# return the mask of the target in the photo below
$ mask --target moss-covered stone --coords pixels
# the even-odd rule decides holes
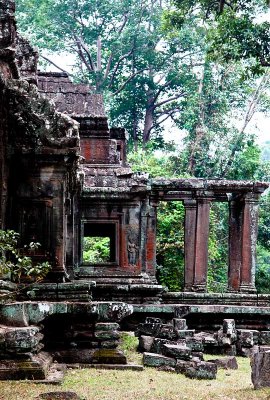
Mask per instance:
[[[174,358],[168,357],[158,354],[145,352],[143,355],[143,363],[145,366],[154,367],[166,366],[175,367],[176,363],[176,361]]]
[[[115,349],[106,349],[102,348],[104,349],[99,349],[94,351],[93,356],[93,363],[98,364],[127,364],[127,360],[126,357],[122,351]]]

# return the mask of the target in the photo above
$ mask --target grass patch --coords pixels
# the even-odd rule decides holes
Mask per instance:
[[[179,374],[158,371],[152,368],[145,368],[144,372],[128,371],[92,370],[93,369],[69,370],[61,388],[51,385],[45,386],[22,382],[0,382],[0,400],[23,400],[21,399],[33,400],[38,394],[46,392],[59,390],[74,391],[83,398],[87,400],[199,400],[255,400],[259,399],[270,400],[270,389],[254,390],[251,381],[251,372],[248,358],[238,358],[239,370],[220,370],[217,376],[217,380],[191,380]],[[125,343],[134,339],[124,339]]]
[[[135,336],[133,332],[121,332],[120,344],[119,348],[123,351],[127,358],[128,362],[128,363],[137,364],[142,364],[142,355],[137,352],[138,342],[138,338],[136,337]]]

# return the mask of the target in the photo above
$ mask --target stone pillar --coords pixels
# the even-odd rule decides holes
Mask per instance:
[[[146,253],[146,272],[147,272],[149,276],[155,276],[156,272],[156,235],[157,215],[156,204],[154,203],[150,203],[147,221],[147,230]]]
[[[259,195],[255,193],[248,193],[243,197],[230,201],[229,234],[229,259],[228,282],[228,291],[233,292],[238,291],[248,293],[252,293],[256,291],[255,284],[256,254],[257,227],[258,225],[258,201]]]
[[[251,293],[256,291],[255,284],[256,256],[256,243],[257,239],[258,217],[258,195],[253,193],[249,193],[245,195],[243,208],[242,237],[242,242],[241,246],[242,254],[242,262],[240,278],[240,288],[239,288],[241,292]]]
[[[242,249],[241,251],[242,243],[242,228],[243,206],[243,202],[233,198],[233,199],[229,201],[229,256],[228,279],[228,291],[231,292],[239,291],[240,283],[240,277],[242,261]]]
[[[185,212],[184,239],[185,266],[184,275],[184,291],[192,291],[194,280],[195,256],[196,227],[197,207],[197,201],[194,199],[188,199],[184,201]]]
[[[208,248],[209,226],[209,219],[210,207],[211,199],[206,197],[202,197],[197,199],[197,211],[196,230],[195,253],[194,274],[193,291],[204,292],[206,291],[207,279],[208,255]]]

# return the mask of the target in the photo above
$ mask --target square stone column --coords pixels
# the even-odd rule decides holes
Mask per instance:
[[[198,197],[200,198],[184,200],[185,212],[185,266],[184,291],[206,292],[207,288],[208,249],[209,225],[209,218],[211,198],[205,197]]]
[[[241,246],[242,252],[242,262],[240,278],[240,288],[239,288],[241,292],[251,293],[256,291],[255,284],[256,260],[256,248],[258,225],[258,194],[250,193],[245,196],[244,201],[243,215],[242,238],[242,242]]]
[[[196,233],[195,250],[194,276],[193,291],[202,292],[206,292],[207,288],[207,280],[208,258],[208,250],[209,228],[209,219],[211,200],[210,198],[204,198],[200,197],[202,198],[198,198],[197,205]]]
[[[230,201],[229,232],[229,259],[228,282],[228,291],[233,292],[238,291],[248,293],[252,293],[256,292],[255,283],[256,255],[256,248],[258,221],[258,201],[259,195],[255,193],[246,193],[243,197]]]
[[[228,292],[238,292],[240,285],[240,277],[242,262],[242,249],[241,251],[242,243],[242,235],[243,213],[243,202],[235,199],[229,200],[229,251],[228,282]]]
[[[196,227],[197,211],[197,201],[194,199],[188,199],[184,201],[185,212],[184,239],[185,266],[184,273],[184,291],[192,291],[194,280],[195,256]]]

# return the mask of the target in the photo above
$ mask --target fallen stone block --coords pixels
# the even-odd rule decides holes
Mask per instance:
[[[229,357],[227,357],[218,359],[214,359],[208,360],[208,361],[216,364],[218,368],[223,369],[238,369],[238,364],[236,358],[233,356]]]
[[[151,367],[155,367],[166,366],[175,367],[176,363],[176,360],[173,358],[168,357],[158,354],[153,353],[149,353],[145,352],[143,355],[143,365]]]
[[[158,333],[158,337],[160,338],[164,338],[170,340],[177,340],[179,337],[178,332],[172,325],[166,324],[161,324],[160,329]]]
[[[235,320],[233,319],[224,319],[223,321],[223,325],[222,329],[224,334],[229,335],[234,338],[236,339],[236,331]]]
[[[154,338],[154,340],[150,350],[151,353],[162,354],[162,346],[165,344],[178,344],[177,341],[172,341],[168,339],[156,338]]]
[[[191,356],[192,354],[192,358],[197,358],[202,361],[204,360],[204,357],[203,352],[198,352],[194,351],[194,353],[192,350]]]
[[[214,347],[218,345],[218,343],[216,339],[212,336],[207,336],[203,337],[202,341],[204,345],[212,346]]]
[[[145,336],[143,335],[139,337],[139,341],[138,350],[142,352],[150,352],[152,346],[155,338],[150,336]]]
[[[187,330],[180,330],[176,331],[178,332],[178,337],[181,339],[185,339],[191,337],[193,337],[195,333],[195,330],[191,329],[193,330],[185,329]]]
[[[216,379],[217,369],[217,365],[213,363],[204,361],[200,361],[196,360],[188,361],[177,360],[176,368],[176,372],[181,373],[182,373],[187,377],[191,378],[192,379]]]
[[[203,344],[202,339],[197,339],[193,337],[187,337],[186,339],[186,343],[189,348],[191,348],[192,351],[201,352],[199,351],[204,351],[204,347]]]
[[[151,336],[155,337],[158,336],[160,329],[160,328],[162,324],[160,323],[141,323],[143,324],[139,324],[137,329],[135,333],[137,337],[142,335],[147,336]]]
[[[168,344],[164,344],[162,347],[162,349],[164,353],[165,356],[172,357],[176,359],[189,360],[191,359],[191,350],[189,347],[182,345],[176,345]]]
[[[257,351],[261,352],[265,352],[270,351],[270,346],[265,345],[261,345]]]
[[[259,343],[262,345],[270,345],[270,331],[263,331],[259,332]]]
[[[251,368],[252,370],[251,375],[251,379],[255,389],[259,389],[265,387],[270,387],[270,351],[264,352],[260,352],[258,351],[251,356]]]
[[[186,319],[174,318],[173,321],[173,325],[175,329],[180,330],[186,330],[187,328]]]
[[[221,354],[228,356],[236,356],[238,353],[236,345],[235,344],[233,345],[229,345],[221,347],[220,355]]]
[[[255,345],[257,346],[249,347],[241,347],[237,349],[237,354],[243,357],[247,357],[248,358],[252,356],[255,353],[259,351],[259,346]]]
[[[239,329],[237,331],[237,339],[240,346],[247,347],[251,347],[257,344],[258,344],[258,340],[259,332],[255,330]]]

